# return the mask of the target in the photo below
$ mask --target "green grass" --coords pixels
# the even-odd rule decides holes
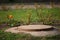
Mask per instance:
[[[42,18],[40,17],[38,18],[37,13],[35,9],[20,9],[20,10],[8,10],[8,11],[0,11],[0,19],[1,21],[7,21],[8,19],[7,19],[7,15],[13,15],[15,20],[19,21],[23,19],[24,22],[27,22],[27,18],[29,13],[31,13],[33,15],[31,16],[31,22],[35,22],[39,20],[39,18]],[[38,9],[38,13],[41,13],[43,17],[44,16],[43,18],[45,17],[48,17],[49,14],[52,14],[52,17],[55,18],[56,20],[60,20],[60,8],[51,8],[52,9],[44,8],[44,9],[41,9],[42,11],[40,11],[40,9]],[[41,12],[42,12],[42,13]]]

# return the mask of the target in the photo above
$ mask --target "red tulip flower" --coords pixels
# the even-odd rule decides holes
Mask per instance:
[[[9,15],[8,18],[11,19],[13,18],[13,15]]]

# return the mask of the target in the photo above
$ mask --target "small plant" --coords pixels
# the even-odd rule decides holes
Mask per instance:
[[[54,19],[51,13],[49,14],[48,14],[46,18],[45,19],[44,21],[43,19],[43,24],[47,24],[51,25],[52,24]]]
[[[7,18],[11,20],[12,18],[13,20],[13,15],[7,15]]]
[[[27,23],[25,24],[29,25],[31,21],[31,13],[27,15]]]
[[[16,26],[20,26],[20,22],[15,20],[14,21],[13,15],[8,15],[8,21],[9,19],[8,24],[8,26],[13,26],[11,27]]]
[[[21,25],[22,25],[26,24],[24,23],[24,19],[21,18],[20,21]]]
[[[36,10],[35,8],[37,16],[39,20],[37,21],[41,22],[41,19],[43,22],[44,18],[43,20],[44,15],[43,17],[42,13],[43,15],[42,10],[43,12],[42,8],[43,8],[41,4],[39,8],[37,3],[35,3],[35,4]]]
[[[13,15],[9,15],[7,16],[8,20],[8,24],[9,26],[13,26],[13,23],[12,25],[14,18],[13,20]]]

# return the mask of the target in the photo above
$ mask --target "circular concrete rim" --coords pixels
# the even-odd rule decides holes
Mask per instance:
[[[29,34],[33,36],[40,37],[45,36],[48,37],[46,36],[50,37],[52,36],[59,35],[60,33],[60,32],[55,29],[56,30],[48,31],[31,31],[33,32],[29,31],[17,30],[17,27],[12,27],[14,28],[10,28],[4,31],[7,32],[16,33],[20,33]]]
[[[55,29],[50,31],[29,31],[17,30],[20,29],[21,26],[18,27],[13,27],[6,30],[4,31],[7,32],[16,33],[20,33],[31,34],[33,36],[39,36],[37,37],[42,36],[52,36],[59,35],[60,33],[59,31]],[[31,25],[30,24],[30,26],[31,26]]]

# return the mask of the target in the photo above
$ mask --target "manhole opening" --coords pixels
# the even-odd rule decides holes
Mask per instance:
[[[55,29],[56,28],[50,27],[52,28],[40,29],[20,29],[23,31],[51,31]],[[18,28],[17,30],[19,30]]]
[[[42,29],[36,30],[31,30],[34,31],[51,31],[55,29],[56,28],[51,27],[53,28]]]

